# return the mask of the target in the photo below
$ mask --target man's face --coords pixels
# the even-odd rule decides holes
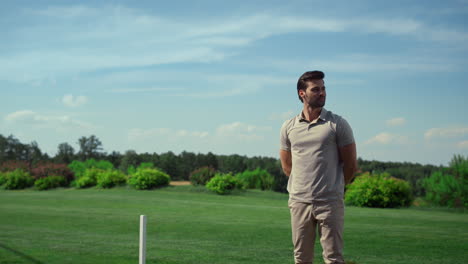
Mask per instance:
[[[324,82],[323,80],[316,79],[318,80],[312,80],[306,81],[307,87],[305,90],[299,90],[299,94],[302,98],[305,104],[309,105],[313,108],[317,108],[325,106],[326,94]]]

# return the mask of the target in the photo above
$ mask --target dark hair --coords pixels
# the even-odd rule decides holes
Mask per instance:
[[[325,76],[323,72],[321,71],[308,71],[301,75],[301,76],[298,81],[297,86],[297,88],[298,96],[301,102],[303,102],[303,100],[299,95],[299,90],[304,90],[308,87],[307,86],[306,82],[312,80],[320,80],[324,79]]]

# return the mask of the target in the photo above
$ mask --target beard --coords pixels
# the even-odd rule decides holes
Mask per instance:
[[[319,98],[319,99],[308,102],[308,105],[312,108],[320,108],[324,106],[326,101],[325,99],[326,99],[324,96],[323,98]]]

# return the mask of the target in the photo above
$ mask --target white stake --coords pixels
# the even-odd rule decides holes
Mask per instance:
[[[139,254],[139,264],[145,264],[146,258],[146,216],[144,215],[140,215],[140,229]]]

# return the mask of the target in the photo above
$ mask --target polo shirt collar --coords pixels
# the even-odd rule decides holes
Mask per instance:
[[[328,117],[328,111],[324,108],[323,107],[319,116],[319,119],[323,121],[327,121]],[[303,114],[303,111],[301,111],[301,113],[297,116],[297,120],[300,122],[308,122],[310,121],[306,120]]]

